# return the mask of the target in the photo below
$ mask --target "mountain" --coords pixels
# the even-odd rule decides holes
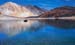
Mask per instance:
[[[0,6],[0,15],[7,15],[17,17],[26,17],[33,16],[37,16],[45,12],[46,11],[36,6],[31,5],[25,6],[20,5],[12,2],[8,2]]]
[[[75,7],[68,6],[64,6],[62,7],[58,7],[49,11],[44,13],[39,16],[40,17],[63,17],[66,16],[64,17],[68,16],[67,17],[71,16],[75,16]]]

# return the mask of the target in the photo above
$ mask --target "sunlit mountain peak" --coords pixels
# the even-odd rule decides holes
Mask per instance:
[[[22,6],[18,4],[12,2],[8,2],[0,6],[0,15],[8,15],[18,17],[24,17],[37,16],[43,12],[41,9],[42,8],[38,8],[34,6],[32,7],[33,6],[26,7],[28,6]]]
[[[15,5],[19,5],[13,2],[6,2],[5,4]]]

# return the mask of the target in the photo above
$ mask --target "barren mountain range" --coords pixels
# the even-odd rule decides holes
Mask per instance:
[[[67,6],[61,6],[63,7],[58,7],[49,11],[44,13],[39,16],[41,17],[66,17],[75,16],[75,7]]]
[[[32,5],[23,6],[12,2],[8,2],[2,5],[0,5],[0,15],[5,15],[17,17],[33,17],[31,18],[36,17],[63,17],[66,16],[64,17],[68,16],[66,17],[75,16],[75,7],[69,6],[64,6],[55,8],[49,11],[42,9],[39,7]]]

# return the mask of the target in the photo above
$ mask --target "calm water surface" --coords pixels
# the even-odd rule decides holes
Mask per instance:
[[[0,45],[14,45],[12,44],[17,45],[75,45],[75,23],[74,25],[75,21],[69,20],[28,20],[27,22],[21,21],[1,21],[0,24]]]

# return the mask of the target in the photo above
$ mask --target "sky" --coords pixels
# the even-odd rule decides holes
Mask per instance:
[[[75,0],[1,0],[0,3],[0,5],[5,3],[8,2],[14,2],[21,5],[37,5],[39,7],[47,9],[52,9],[56,7],[63,6],[75,6]]]

